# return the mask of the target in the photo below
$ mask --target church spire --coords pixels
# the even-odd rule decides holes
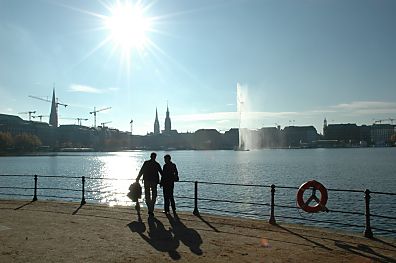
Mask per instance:
[[[167,104],[167,108],[165,122],[165,129],[164,131],[168,133],[171,131],[171,122],[169,110],[168,103]]]
[[[55,86],[53,89],[52,101],[51,105],[51,109],[49,121],[49,124],[53,126],[51,127],[58,127],[58,120],[57,105],[55,95]]]
[[[157,108],[156,109],[156,115],[154,125],[154,134],[159,134],[160,132],[160,128],[158,119],[158,115]]]
[[[326,136],[326,132],[327,128],[328,125],[326,117],[324,120],[323,129],[323,135]]]

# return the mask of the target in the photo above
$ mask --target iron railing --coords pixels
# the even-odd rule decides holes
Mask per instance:
[[[200,209],[211,212],[224,213],[232,213],[245,216],[258,215],[253,213],[249,213],[231,210],[215,209],[203,206],[199,207],[198,201],[224,203],[236,205],[242,205],[265,206],[270,207],[270,212],[268,222],[271,224],[276,224],[277,218],[297,220],[302,219],[288,215],[275,215],[275,208],[288,209],[302,209],[295,206],[289,205],[275,204],[275,193],[277,189],[298,190],[298,187],[269,185],[249,184],[228,183],[184,180],[179,183],[188,183],[194,185],[194,196],[174,196],[179,199],[194,200],[194,206],[178,205],[179,208],[189,208],[193,209],[193,215],[200,216]],[[134,181],[130,179],[104,178],[89,177],[42,175],[30,175],[4,174],[0,177],[20,177],[33,178],[34,182],[34,187],[11,186],[0,186],[0,191],[6,190],[33,190],[33,198],[31,194],[10,192],[6,193],[0,192],[0,196],[9,196],[32,197],[32,201],[37,201],[39,197],[47,198],[66,199],[78,200],[77,196],[46,195],[44,194],[38,195],[38,190],[47,190],[72,193],[81,193],[80,204],[83,205],[87,203],[87,200],[101,200],[94,197],[87,197],[85,193],[92,194],[97,193],[114,195],[115,194],[126,194],[126,192],[120,192],[96,190],[86,190],[86,180],[102,180],[117,181],[121,180],[128,181]],[[364,225],[360,225],[352,223],[337,222],[332,220],[319,220],[303,218],[303,220],[307,220],[314,223],[334,224],[346,227],[364,227],[363,233],[365,237],[373,238],[373,230],[390,234],[395,236],[396,232],[394,229],[387,229],[371,226],[371,219],[386,219],[388,224],[396,224],[396,217],[387,215],[373,214],[370,210],[370,203],[371,195],[384,195],[390,197],[396,196],[396,193],[365,190],[335,189],[329,188],[328,191],[333,192],[360,193],[364,198],[364,212],[349,211],[334,209],[328,209],[328,212],[349,215],[364,216],[365,221]],[[269,189],[270,195],[270,203],[250,202],[215,198],[199,197],[199,185],[218,185],[231,187],[251,187]],[[81,186],[79,189],[75,188],[51,187],[38,187],[39,178],[56,179],[74,179],[81,180]],[[394,201],[389,203],[395,203]]]

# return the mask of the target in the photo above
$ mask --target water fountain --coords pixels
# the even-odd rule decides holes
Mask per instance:
[[[246,125],[247,116],[248,108],[248,90],[246,86],[243,86],[238,83],[237,84],[237,109],[239,117],[239,125],[238,129],[239,133],[239,143],[238,148],[234,149],[240,151],[249,151],[249,150],[251,143],[251,137],[247,128],[242,128],[242,125]]]

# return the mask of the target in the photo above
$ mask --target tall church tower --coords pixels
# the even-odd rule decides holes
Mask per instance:
[[[167,133],[169,133],[171,130],[171,122],[169,110],[168,106],[167,104],[167,108],[165,122],[165,130],[163,130]]]
[[[52,100],[50,116],[49,120],[49,124],[53,127],[58,127],[58,120],[57,105],[55,95],[55,89],[53,89],[53,93]]]
[[[154,124],[154,134],[160,134],[160,128],[158,118],[157,107],[156,109],[156,116]]]
[[[327,137],[326,136],[327,124],[327,120],[325,117],[323,127],[323,136]]]

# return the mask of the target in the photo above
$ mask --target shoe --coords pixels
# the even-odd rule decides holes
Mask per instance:
[[[175,210],[173,212],[174,218],[179,219],[179,217]]]

